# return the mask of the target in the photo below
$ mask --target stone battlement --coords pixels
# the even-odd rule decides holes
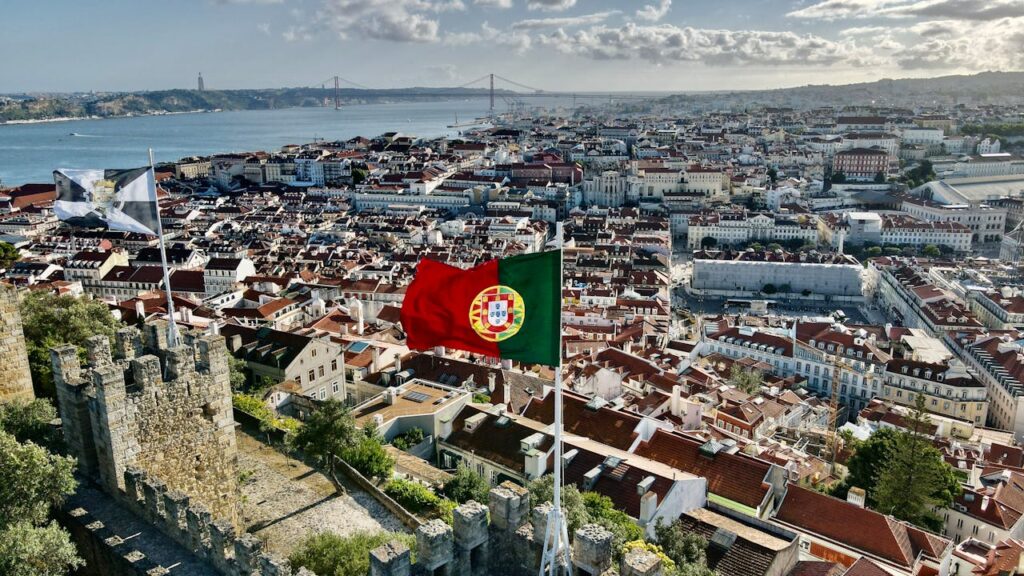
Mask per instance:
[[[192,500],[208,507],[215,517],[225,519],[237,526],[237,458],[227,352],[222,336],[186,334],[181,345],[172,348],[167,345],[165,321],[146,325],[144,332],[128,327],[117,332],[113,349],[105,336],[90,337],[85,346],[87,361],[83,366],[74,345],[51,349],[51,354],[60,415],[70,453],[78,458],[80,471],[98,482],[110,495],[124,491],[124,471],[133,466],[163,480],[170,489],[189,494]]]
[[[490,490],[488,506],[472,501],[455,508],[451,527],[440,519],[427,522],[416,531],[416,562],[412,564],[410,550],[401,542],[390,542],[370,552],[370,576],[403,576],[443,574],[447,576],[475,576],[488,574],[529,575],[538,573],[543,549],[542,542],[551,505],[547,502],[531,508],[529,492],[510,481]],[[614,573],[613,565],[612,533],[599,525],[587,525],[578,529],[572,537],[572,573],[594,575]],[[657,555],[643,550],[634,550],[625,556],[620,566],[620,573],[635,576],[660,576],[662,572],[661,562]]]
[[[133,511],[181,546],[209,564],[218,572],[226,576],[245,576],[249,575],[266,576],[314,576],[306,569],[293,572],[286,561],[263,551],[263,543],[253,535],[245,533],[239,534],[229,521],[216,519],[207,507],[200,503],[192,502],[188,495],[177,490],[169,489],[165,483],[136,467],[129,467],[123,474],[124,492],[120,494],[122,501]]]

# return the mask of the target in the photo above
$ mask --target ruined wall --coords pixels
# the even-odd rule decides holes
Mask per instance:
[[[238,526],[237,495],[237,455],[226,349],[222,337],[187,335],[182,344],[172,349],[166,345],[166,323],[158,322],[146,326],[145,337],[134,327],[118,331],[113,351],[107,338],[98,335],[86,342],[88,364],[81,367],[74,346],[53,349],[52,355],[60,415],[71,454],[79,458],[81,471],[97,480],[108,494],[116,495],[124,489],[124,472],[132,465],[161,480],[171,490],[187,493],[192,500],[202,504],[217,518]]]
[[[16,289],[8,285],[0,284],[0,402],[11,400],[32,400],[34,396],[24,336]]]

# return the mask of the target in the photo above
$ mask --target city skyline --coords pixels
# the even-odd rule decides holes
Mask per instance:
[[[809,0],[791,2],[751,0],[730,3],[672,0],[617,1],[608,0],[191,0],[178,4],[174,11],[138,6],[123,0],[88,6],[59,0],[43,9],[19,0],[5,10],[12,25],[0,45],[5,54],[5,91],[116,91],[196,87],[196,73],[203,71],[207,90],[319,85],[335,74],[372,88],[461,85],[491,71],[544,90],[608,91],[611,79],[617,91],[673,91],[776,88],[809,84],[841,84],[889,78],[922,77],[1021,68],[1024,55],[1024,1],[1010,0],[983,3],[946,0]],[[41,38],[50,48],[39,50]]]

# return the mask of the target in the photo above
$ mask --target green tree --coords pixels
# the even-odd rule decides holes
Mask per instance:
[[[731,368],[727,383],[748,394],[752,394],[758,391],[763,383],[763,374],[759,371],[751,369],[745,369],[737,364],[733,364]]]
[[[72,569],[84,565],[84,561],[78,557],[76,549],[67,532],[54,521],[37,527],[23,521],[17,522],[0,532],[0,574],[7,576],[64,576]]]
[[[885,183],[886,179],[884,173],[880,171],[879,170],[874,177],[874,183]]]
[[[54,455],[32,442],[21,443],[11,434],[0,430],[0,574],[13,574],[19,576],[58,576],[82,564],[67,533],[49,518],[52,507],[61,504],[75,489],[74,471],[75,463],[73,459]]]
[[[0,242],[0,268],[6,269],[12,266],[20,257],[19,250],[11,244],[6,242]]]
[[[767,245],[767,250],[772,252],[783,249],[782,248],[782,246],[778,243],[774,243],[774,242]]]
[[[929,244],[922,248],[921,253],[924,256],[935,258],[941,256],[942,254],[941,250],[935,245]]]
[[[762,293],[770,295],[770,294],[774,294],[778,291],[776,286],[771,283],[766,283],[761,290]]]
[[[246,373],[247,365],[245,360],[239,359],[229,354],[229,365],[230,383],[232,391],[238,391],[246,387],[247,379]]]
[[[836,173],[832,175],[831,180],[832,183],[846,183],[846,177],[844,173],[840,172],[836,172]]]
[[[78,346],[84,356],[83,344],[87,338],[97,335],[103,335],[111,338],[121,325],[110,313],[106,305],[99,301],[89,299],[55,295],[44,291],[26,293],[20,304],[24,332],[32,377],[38,396],[54,396],[50,348],[69,344]]]
[[[704,249],[712,249],[714,248],[719,244],[716,238],[709,236],[706,237],[702,238],[701,243],[701,247]]]
[[[620,557],[622,547],[626,542],[642,538],[643,532],[628,515],[614,507],[613,503],[608,497],[592,492],[580,492],[574,485],[567,485],[561,490],[563,512],[567,522],[568,533],[573,534],[580,527],[587,524],[599,524],[613,533],[613,548],[616,558]],[[553,476],[546,475],[530,483],[529,488],[532,505],[553,501]]]
[[[387,482],[384,486],[383,491],[409,511],[415,514],[420,514],[436,509],[441,499],[428,488],[417,482],[404,479],[396,478]]]
[[[358,185],[366,181],[369,175],[369,171],[364,168],[352,168],[352,179],[353,185]]]
[[[879,474],[875,490],[877,509],[881,512],[935,531],[941,530],[942,520],[934,510],[937,507],[948,507],[960,492],[960,485],[953,468],[944,460],[941,452],[932,444],[927,435],[931,425],[922,394],[917,394],[915,400],[915,406],[905,419],[905,430],[899,433]]]
[[[363,436],[357,439],[355,444],[344,449],[340,457],[366,477],[371,478],[375,477],[384,478],[390,477],[393,470],[394,460],[385,449],[381,440],[371,428],[366,428]]]
[[[688,576],[713,576],[714,572],[707,567],[707,552],[708,544],[706,540],[698,534],[685,529],[681,521],[676,520],[671,523],[667,523],[659,519],[655,527],[655,540],[666,556],[672,560],[675,565],[677,573]]]
[[[489,500],[490,485],[485,479],[466,465],[460,464],[451,479],[445,483],[442,492],[446,497],[461,504],[471,500],[486,504]]]
[[[293,569],[305,568],[320,576],[364,576],[369,573],[369,551],[394,540],[402,541],[414,552],[416,545],[415,537],[409,534],[382,532],[358,532],[344,537],[330,532],[323,532],[306,537],[288,558]]]
[[[643,538],[643,530],[624,512],[615,508],[614,504],[609,497],[592,492],[582,492],[582,499],[587,515],[587,523],[598,524],[609,530],[613,535],[612,545],[614,551],[620,550],[625,543]]]
[[[882,248],[878,246],[872,246],[874,247],[867,248],[866,252],[865,252],[867,256],[872,257],[877,257],[882,255]]]
[[[880,428],[864,441],[853,441],[851,446],[854,451],[847,463],[848,474],[843,481],[835,486],[831,492],[833,496],[845,499],[850,488],[857,487],[864,489],[867,494],[867,504],[871,507],[875,507],[875,486],[878,480],[879,474],[893,448],[898,432],[892,428]]]
[[[335,457],[341,457],[346,450],[357,445],[363,435],[358,429],[349,409],[336,399],[328,399],[322,403],[318,409],[314,411],[299,430],[291,439],[292,446],[317,459],[333,473],[335,469]]]
[[[30,441],[54,452],[60,445],[61,440],[52,423],[57,417],[56,409],[48,399],[39,398],[31,401],[11,401],[4,403],[0,403],[0,430],[7,432],[20,442]]]
[[[777,180],[778,174],[776,169],[774,168],[769,168],[767,171],[767,175],[769,179],[774,184]]]

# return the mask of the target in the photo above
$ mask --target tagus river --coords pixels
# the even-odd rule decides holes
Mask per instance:
[[[156,161],[173,161],[185,156],[237,151],[275,150],[284,145],[306,143],[318,138],[333,140],[360,136],[373,137],[388,131],[396,131],[422,137],[457,135],[460,128],[448,128],[457,118],[463,123],[488,114],[490,102],[485,97],[459,100],[350,105],[337,110],[330,108],[296,108],[272,110],[182,114],[24,124],[0,125],[0,183],[9,186],[32,182],[52,182],[52,170],[59,168],[116,168],[140,166],[148,163],[147,148],[153,148]],[[555,99],[539,98],[529,104],[545,106],[556,105]],[[504,111],[505,105],[498,101],[498,111]]]

